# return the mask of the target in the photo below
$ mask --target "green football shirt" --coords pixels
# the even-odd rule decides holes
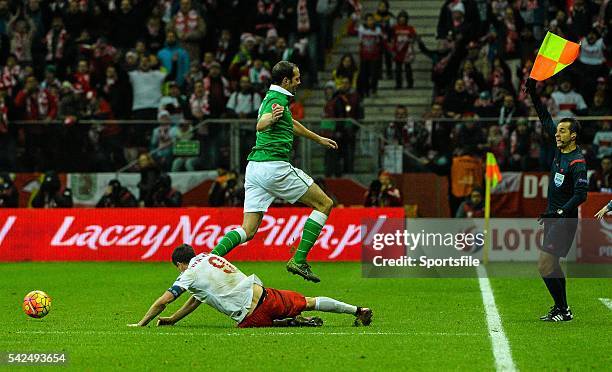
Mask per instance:
[[[256,143],[246,160],[259,162],[270,161],[290,161],[294,138],[293,129],[293,119],[289,107],[289,97],[293,96],[290,92],[279,86],[272,84],[260,106],[258,114],[258,121],[264,114],[272,112],[272,105],[275,103],[284,107],[284,112],[281,118],[277,122],[272,124],[265,130],[256,132]]]

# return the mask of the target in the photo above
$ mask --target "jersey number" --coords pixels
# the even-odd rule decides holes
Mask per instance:
[[[231,264],[222,258],[211,256],[208,260],[208,261],[210,265],[219,269],[228,274],[234,273],[236,272],[236,268]]]

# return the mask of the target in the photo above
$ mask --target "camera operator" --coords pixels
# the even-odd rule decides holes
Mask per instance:
[[[58,174],[52,171],[48,171],[41,178],[41,184],[38,190],[33,193],[30,203],[31,208],[69,208],[73,207],[72,192],[70,188],[64,188],[62,191],[62,187]]]
[[[98,208],[117,208],[136,207],[138,203],[135,197],[127,188],[123,187],[117,179],[112,179],[109,183],[105,191],[105,193],[99,201],[96,206]]]

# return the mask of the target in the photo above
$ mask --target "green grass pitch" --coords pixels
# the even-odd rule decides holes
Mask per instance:
[[[138,321],[154,300],[171,284],[179,272],[169,263],[36,263],[0,264],[0,312],[2,323],[0,330],[0,352],[67,352],[69,357],[68,368],[83,370],[138,369],[149,370],[188,368],[223,370],[495,370],[495,364],[478,282],[475,278],[447,279],[363,279],[359,263],[313,263],[313,269],[323,278],[321,283],[313,284],[286,273],[283,263],[238,263],[246,274],[255,272],[268,287],[296,290],[308,296],[325,295],[354,304],[372,307],[376,315],[371,327],[354,328],[351,316],[319,313],[326,323],[320,328],[236,329],[232,320],[204,305],[173,327],[128,328],[126,324]],[[542,282],[536,279],[492,278],[491,283],[515,364],[519,370],[606,370],[612,365],[612,313],[598,298],[612,298],[612,279],[570,279],[568,283],[569,299],[577,319],[567,323],[543,323],[536,319],[548,309],[551,302]],[[32,289],[44,290],[54,298],[50,314],[42,320],[28,318],[21,310],[22,297]],[[188,297],[184,295],[166,310],[168,314],[178,308]]]

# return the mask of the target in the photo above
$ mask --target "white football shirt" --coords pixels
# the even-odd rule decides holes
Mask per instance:
[[[181,273],[173,285],[173,288],[177,286],[189,292],[198,300],[209,305],[224,314],[228,315],[237,322],[241,322],[246,317],[251,305],[253,294],[253,283],[263,285],[260,279],[254,274],[248,277],[223,257],[202,253],[190,260],[188,269]],[[171,287],[170,291],[177,297],[180,293],[175,293]]]

